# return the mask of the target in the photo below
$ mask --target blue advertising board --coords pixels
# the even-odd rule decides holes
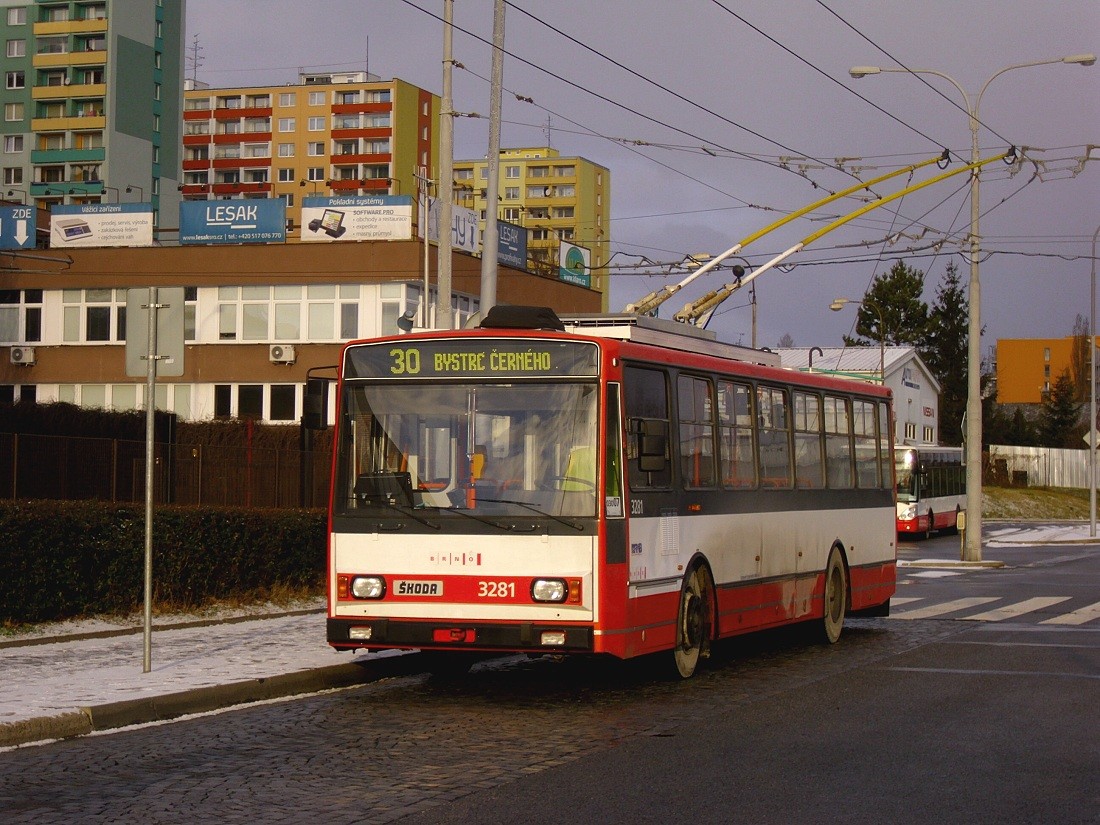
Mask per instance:
[[[0,207],[0,249],[9,249],[32,248],[36,246],[36,216],[37,210],[35,206],[20,205]]]
[[[180,224],[179,239],[181,244],[224,244],[277,243],[286,242],[286,203],[282,198],[192,201],[180,202]]]
[[[498,231],[498,263],[522,270],[527,270],[527,228],[498,219],[497,225]]]

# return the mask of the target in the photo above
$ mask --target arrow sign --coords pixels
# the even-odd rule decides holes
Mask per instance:
[[[19,205],[21,206],[6,206],[0,207],[0,249],[11,249],[34,248],[36,240],[36,207]]]

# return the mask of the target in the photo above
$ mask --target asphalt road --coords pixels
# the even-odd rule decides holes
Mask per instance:
[[[998,549],[1004,569],[949,573],[902,567],[898,607],[889,619],[850,620],[839,645],[822,647],[794,628],[723,643],[701,674],[687,682],[666,679],[651,662],[603,663],[513,657],[485,663],[464,679],[446,682],[415,674],[328,693],[0,753],[0,809],[5,823],[100,822],[275,822],[530,823],[597,822],[1100,823],[1100,756],[1096,709],[1100,700],[1100,622],[1068,623],[1074,611],[1096,603],[1100,589],[1100,547]],[[984,600],[934,615],[935,605],[961,605],[965,599]],[[930,548],[905,546],[900,556],[915,559]]]

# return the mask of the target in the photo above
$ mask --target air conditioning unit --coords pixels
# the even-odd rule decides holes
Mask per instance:
[[[31,366],[36,363],[35,347],[16,346],[11,348],[10,353],[10,361],[12,365]]]
[[[296,359],[296,354],[295,347],[291,345],[271,345],[269,349],[269,359],[272,363],[283,364],[293,364]]]

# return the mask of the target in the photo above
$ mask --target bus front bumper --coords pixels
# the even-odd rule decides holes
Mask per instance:
[[[593,648],[593,629],[588,626],[555,625],[540,623],[491,624],[465,621],[453,622],[396,620],[385,618],[328,618],[327,623],[327,642],[334,647],[343,649],[362,648],[378,649],[395,648],[408,648],[446,650],[482,650],[550,653],[557,651],[570,652],[591,652]]]

